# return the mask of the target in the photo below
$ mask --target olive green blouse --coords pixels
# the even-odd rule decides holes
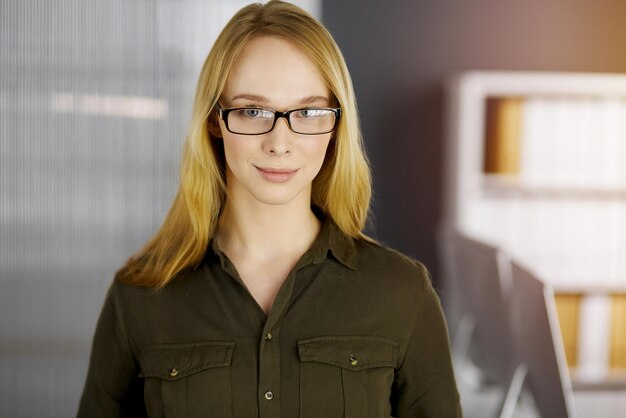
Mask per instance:
[[[331,220],[325,220],[320,233],[311,248],[301,258],[285,280],[268,315],[262,310],[239,277],[233,265],[213,240],[201,265],[175,279],[159,292],[114,281],[108,291],[95,333],[87,378],[79,407],[78,417],[143,417],[322,418],[407,417],[444,418],[461,417],[460,402],[452,370],[448,337],[439,301],[424,265],[383,246],[345,237]]]

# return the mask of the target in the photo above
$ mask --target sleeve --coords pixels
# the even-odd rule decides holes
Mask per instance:
[[[120,303],[119,294],[119,283],[114,280],[107,293],[94,335],[87,376],[77,414],[77,418],[112,417],[142,417],[147,416],[143,402],[143,381],[137,377],[138,367],[129,346],[126,332],[119,308]]]
[[[419,305],[405,353],[396,370],[395,379],[392,391],[392,416],[399,418],[461,418],[462,414],[459,395],[456,385],[452,365],[447,328],[438,296],[432,286],[429,274],[425,267],[417,263],[422,273],[419,300]]]

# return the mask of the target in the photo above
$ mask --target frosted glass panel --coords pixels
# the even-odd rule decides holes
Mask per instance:
[[[234,12],[250,1],[220,0],[48,0],[1,0],[0,11],[0,417],[74,416],[84,380],[91,339],[104,294],[116,269],[151,235],[161,222],[176,191],[180,153],[199,69],[217,34]],[[319,17],[321,1],[295,2]]]

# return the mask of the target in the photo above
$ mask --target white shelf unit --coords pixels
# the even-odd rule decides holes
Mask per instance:
[[[626,291],[626,75],[534,72],[507,72],[475,71],[457,75],[449,83],[447,117],[446,179],[444,224],[503,247],[514,256],[534,266],[548,278],[556,288],[578,288],[591,285]],[[493,98],[514,98],[522,100],[520,171],[513,174],[497,175],[485,173],[486,102]]]
[[[444,261],[446,256],[445,240],[453,229],[498,246],[536,272],[563,297],[578,297],[576,316],[568,316],[565,321],[576,320],[575,331],[568,327],[563,339],[570,342],[571,373],[580,381],[607,382],[619,371],[622,386],[624,372],[623,333],[613,321],[619,315],[614,297],[626,293],[626,74],[597,74],[475,71],[457,75],[448,83],[447,136],[445,163],[444,219],[441,226]],[[516,144],[517,153],[503,154],[505,160],[513,154],[511,169],[494,170],[486,157],[488,146],[487,136],[494,133],[493,120],[488,123],[488,102],[492,103],[518,102],[518,136],[508,143]],[[465,296],[452,287],[444,291],[458,304]],[[454,284],[454,278],[446,277],[443,284]],[[456,307],[446,309],[453,319]],[[452,271],[444,265],[444,274],[451,275]]]

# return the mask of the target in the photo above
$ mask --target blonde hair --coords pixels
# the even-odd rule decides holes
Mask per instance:
[[[351,237],[368,239],[362,232],[368,215],[371,193],[371,176],[368,162],[364,153],[353,86],[343,56],[329,32],[314,18],[298,7],[286,2],[272,0],[266,4],[251,4],[238,11],[222,30],[205,61],[198,80],[192,115],[184,146],[180,177],[179,190],[161,227],[139,252],[132,256],[116,274],[119,281],[160,289],[178,274],[199,264],[216,229],[217,221],[225,200],[225,165],[223,149],[211,133],[211,124],[217,123],[216,104],[223,91],[232,65],[245,44],[254,35],[280,36],[296,44],[316,65],[342,111],[342,115],[328,149],[324,163],[312,186],[312,203],[333,220],[341,231]]]

